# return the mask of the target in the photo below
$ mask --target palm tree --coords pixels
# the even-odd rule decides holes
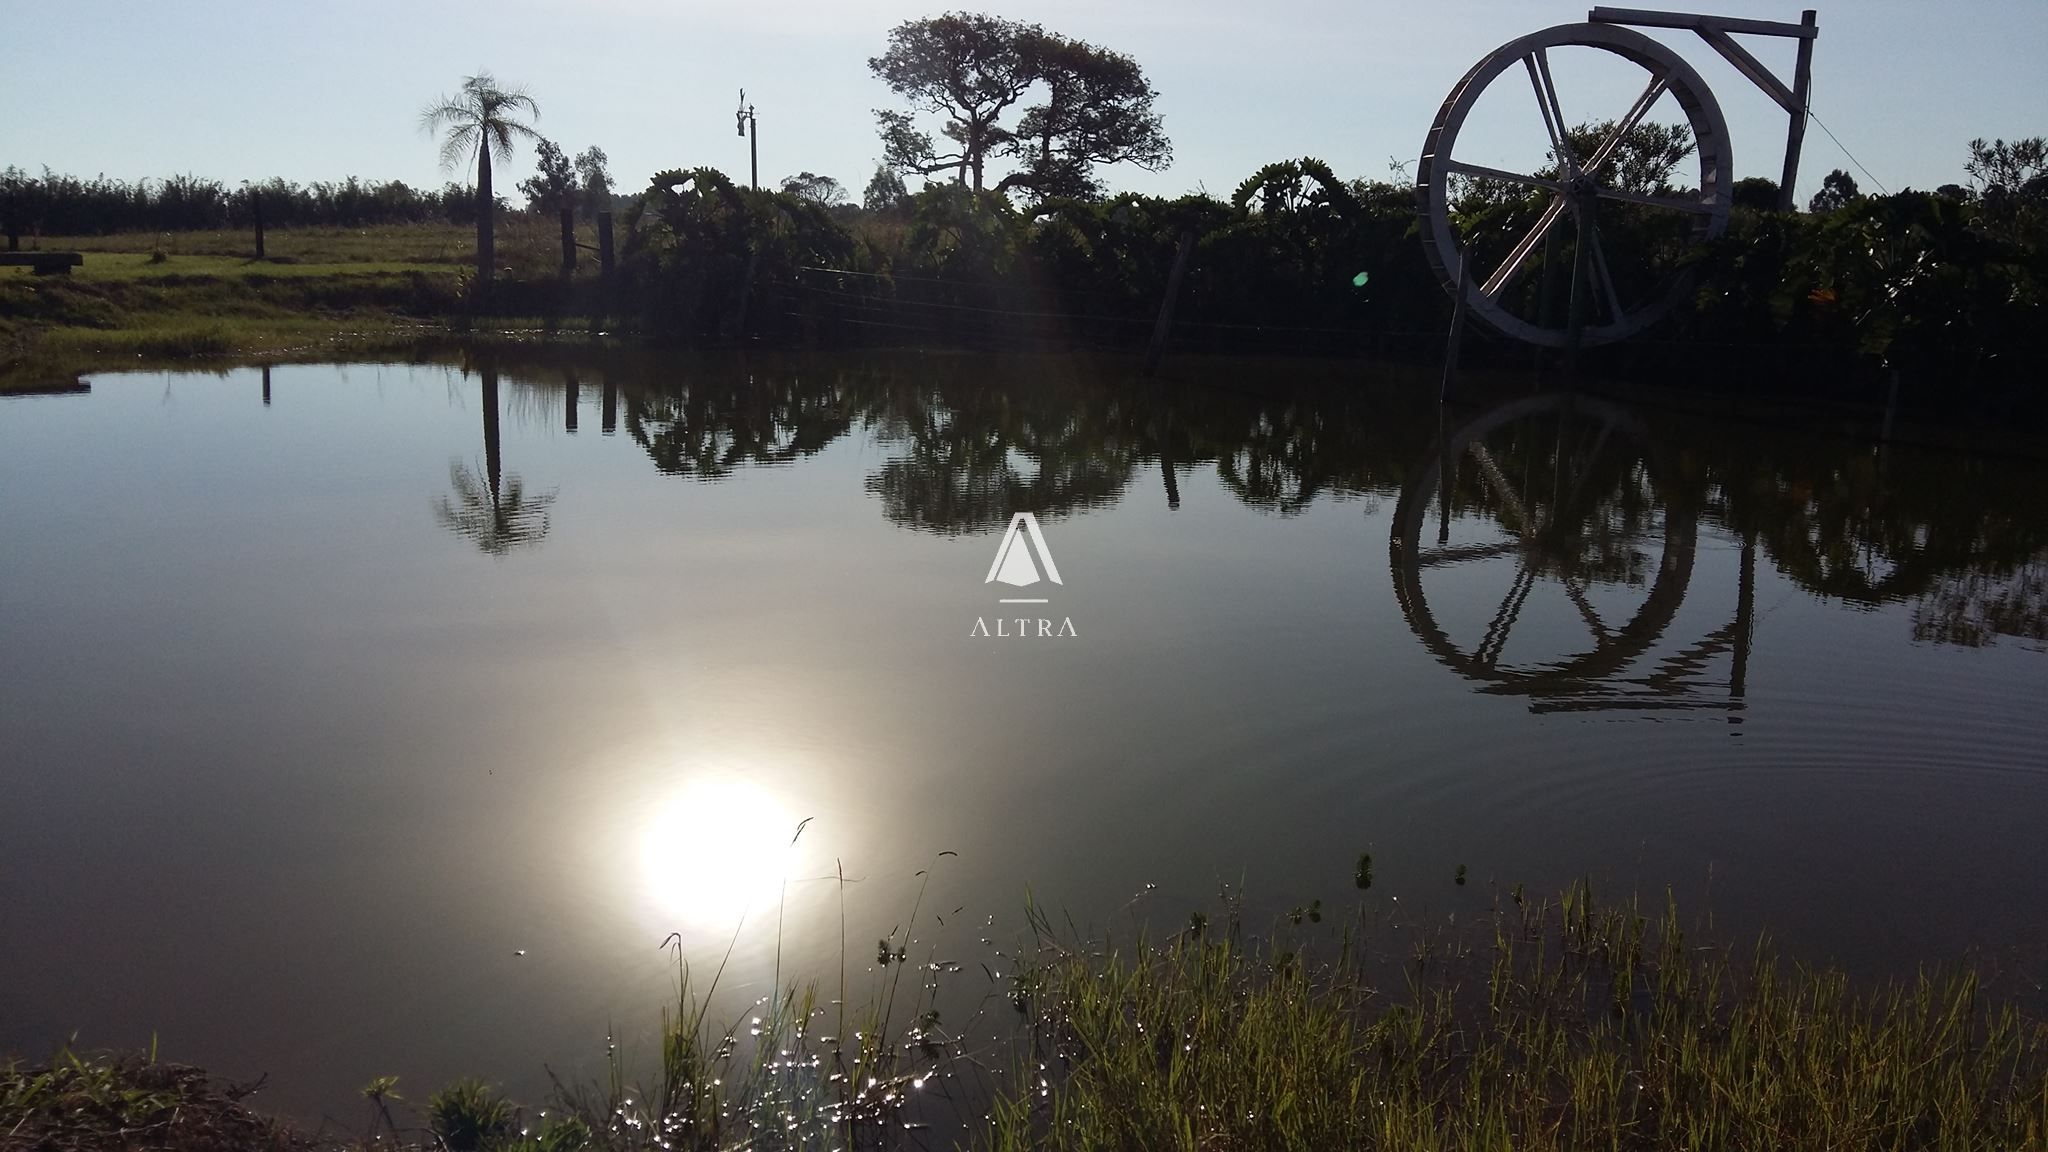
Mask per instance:
[[[474,150],[477,163],[477,292],[481,296],[488,293],[494,262],[494,197],[492,185],[492,157],[509,161],[515,138],[540,139],[533,128],[517,118],[522,111],[536,120],[541,116],[536,102],[522,87],[502,88],[488,71],[465,78],[457,95],[441,98],[421,111],[421,128],[430,134],[445,132],[440,153],[443,167],[451,170]]]

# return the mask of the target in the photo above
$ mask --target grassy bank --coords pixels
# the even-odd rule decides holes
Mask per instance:
[[[40,238],[25,247],[83,252],[86,262],[68,276],[34,277],[28,268],[0,268],[0,388],[37,387],[78,372],[141,366],[180,366],[220,358],[332,356],[402,344],[420,334],[469,326],[464,302],[475,242],[475,230],[449,225],[397,225],[358,229],[316,228],[271,230],[264,260],[253,257],[253,237],[245,232],[195,232]],[[557,290],[560,231],[518,216],[499,232],[507,299],[524,303],[548,294],[523,289],[534,284]]]
[[[1548,902],[1505,893],[1490,913],[1464,925],[1396,929],[1374,911],[1343,918],[1313,906],[1264,936],[1248,935],[1227,911],[1159,943],[1081,941],[1038,918],[1029,961],[997,985],[1002,1039],[978,1047],[964,1037],[991,1035],[991,1019],[940,1023],[936,987],[958,965],[921,963],[887,940],[877,946],[881,991],[863,1009],[794,985],[728,1024],[711,1021],[685,974],[665,1021],[659,1067],[637,1084],[615,1058],[608,1084],[562,1085],[544,1107],[520,1109],[474,1080],[442,1090],[410,1110],[386,1080],[365,1087],[366,1129],[320,1137],[330,1144],[521,1150],[967,1146],[995,1149],[1876,1149],[2048,1147],[2048,1029],[2001,1003],[1967,970],[1860,988],[1839,974],[1780,963],[1764,945],[1737,951],[1690,941],[1675,910],[1599,905],[1577,887]],[[313,1140],[250,1114],[231,1088],[139,1057],[85,1059],[65,1053],[46,1066],[11,1065],[0,1079],[0,1143],[26,1147],[278,1148]]]

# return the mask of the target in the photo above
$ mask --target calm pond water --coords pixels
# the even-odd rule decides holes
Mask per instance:
[[[694,964],[713,966],[740,924],[726,991],[743,1001],[772,987],[781,893],[783,972],[836,974],[843,898],[853,984],[872,980],[873,940],[903,926],[929,867],[918,945],[997,967],[1022,933],[1026,893],[1083,927],[1177,923],[1240,883],[1251,922],[1312,898],[1347,905],[1356,855],[1375,854],[1374,895],[1424,918],[1477,910],[1512,883],[1679,896],[1737,939],[1766,927],[1798,955],[1879,973],[1976,952],[2027,988],[2048,974],[2048,472],[2040,464],[1703,419],[1510,383],[1439,415],[1428,373],[1261,363],[1146,387],[1121,370],[1050,359],[919,356],[730,360],[536,351],[460,359],[92,378],[87,393],[0,399],[0,1048],[36,1054],[75,1031],[83,1044],[148,1044],[239,1078],[269,1073],[271,1106],[357,1121],[356,1087],[391,1072],[411,1097],[466,1072],[542,1097],[547,1066],[572,1079],[599,1071],[608,1031],[644,1039],[671,979],[661,941],[678,931]]]

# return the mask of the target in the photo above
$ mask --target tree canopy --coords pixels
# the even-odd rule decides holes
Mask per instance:
[[[1861,195],[1859,187],[1851,175],[1839,168],[1832,171],[1823,179],[1822,186],[1809,201],[1809,211],[1816,213],[1829,213],[1840,209],[1857,200]]]
[[[1971,158],[1965,165],[1965,170],[1975,188],[1981,193],[1996,189],[2016,192],[2031,188],[2038,193],[2044,176],[2048,176],[2048,139],[2033,137],[2006,142],[2002,138],[1988,144],[1981,138],[1970,141]]]
[[[1100,190],[1095,168],[1121,162],[1156,171],[1171,161],[1171,146],[1153,106],[1156,95],[1133,58],[1028,24],[986,15],[955,12],[900,24],[890,32],[886,52],[868,61],[872,71],[910,104],[911,111],[876,109],[886,166],[898,172],[931,175],[947,172],[981,192],[991,160],[1007,159],[1016,165],[994,185],[996,190],[1022,189],[1040,197],[1089,195]],[[940,116],[944,148],[918,124],[918,115]]]
[[[552,213],[574,205],[578,188],[577,176],[570,159],[554,141],[542,137],[535,143],[536,171],[534,175],[520,182],[519,188],[526,196],[530,210]]]
[[[807,170],[783,179],[780,190],[785,194],[828,207],[849,203],[850,198],[844,186],[837,180],[829,176],[816,174]]]
[[[1696,151],[1689,126],[1645,121],[1637,123],[1621,136],[1598,176],[1603,185],[1645,195],[1670,191],[1669,180],[1680,164]],[[1615,121],[1587,122],[1565,131],[1566,141],[1581,164],[1597,153],[1600,146],[1615,132]]]
[[[901,175],[885,165],[878,167],[864,190],[862,204],[865,210],[871,212],[889,212],[901,209],[910,196]]]

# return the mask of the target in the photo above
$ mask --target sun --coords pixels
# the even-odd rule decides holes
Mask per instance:
[[[655,807],[641,835],[644,880],[656,907],[685,926],[709,930],[731,930],[744,918],[773,904],[780,894],[791,857],[796,821],[772,793],[748,780],[723,774],[693,777]]]

